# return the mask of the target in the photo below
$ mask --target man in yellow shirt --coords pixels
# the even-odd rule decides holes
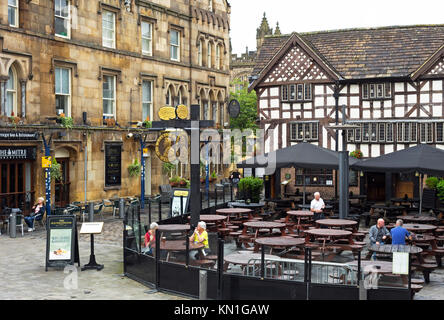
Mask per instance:
[[[202,221],[200,222],[199,222],[197,227],[194,231],[194,233],[190,236],[189,241],[193,243],[198,244],[200,243],[204,245],[204,249],[200,249],[200,253],[205,257],[208,253],[204,251],[209,249],[208,234],[206,230],[206,223]],[[195,254],[194,252],[190,252],[190,257],[195,260]]]

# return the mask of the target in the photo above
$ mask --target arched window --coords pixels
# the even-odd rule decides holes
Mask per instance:
[[[203,66],[203,41],[201,40],[199,40],[198,55],[198,62],[199,66]]]
[[[171,86],[170,86],[167,91],[166,98],[166,105],[169,106],[173,106],[173,92]]]
[[[208,42],[207,59],[207,64],[208,68],[212,68],[212,43],[210,42]]]
[[[9,78],[6,84],[6,115],[9,116],[14,115],[12,114],[17,115],[17,78],[15,69],[12,66],[9,71]]]
[[[216,59],[215,63],[216,69],[221,69],[221,62],[220,49],[220,45],[217,45],[216,48]]]

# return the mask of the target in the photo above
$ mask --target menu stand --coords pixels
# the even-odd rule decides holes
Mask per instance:
[[[105,265],[101,264],[98,264],[95,259],[94,248],[94,234],[99,234],[102,232],[103,226],[103,222],[92,222],[90,223],[83,223],[80,232],[80,234],[90,234],[91,240],[91,251],[89,263],[85,265],[81,268],[81,271],[90,270],[95,270],[99,271],[103,269]]]

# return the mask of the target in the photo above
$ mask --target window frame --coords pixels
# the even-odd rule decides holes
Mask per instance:
[[[207,47],[207,67],[211,69],[213,66],[212,60],[213,46],[212,42],[209,41]]]
[[[102,12],[102,46],[106,48],[115,49],[116,49],[116,41],[117,43],[116,36],[116,27],[117,22],[116,18],[117,16],[116,12],[109,10],[104,9]],[[113,35],[113,39],[111,39],[105,38],[104,27],[104,18],[107,13],[108,13],[112,14],[113,18],[113,30],[112,28]],[[105,45],[105,42],[112,40],[112,46],[109,46]]]
[[[390,83],[365,83],[361,85],[362,89],[361,90],[361,96],[362,100],[372,101],[376,100],[388,100],[392,99],[392,84]]]
[[[117,76],[112,74],[105,74],[103,75],[102,88],[102,114],[104,118],[112,118],[116,119],[116,114],[117,104],[116,106],[117,100]],[[104,88],[105,78],[113,78],[113,98],[111,99],[109,98],[105,98],[103,94]],[[105,113],[103,109],[103,102],[104,100],[113,101],[113,114],[105,114]]]
[[[314,142],[319,141],[319,122],[310,121],[308,122],[293,122],[291,123],[290,132],[290,141],[295,142],[307,141],[308,142]],[[307,139],[307,137],[306,133],[309,132],[309,136]],[[302,137],[300,134],[302,131]]]
[[[154,25],[153,23],[148,21],[142,20],[140,29],[141,31],[141,39],[142,51],[142,55],[147,56],[153,56],[153,29]],[[143,28],[144,24],[149,26],[150,30],[150,38],[144,37]],[[144,41],[149,41],[149,51],[145,51],[144,48]]]
[[[71,78],[72,72],[71,68],[68,68],[60,66],[55,66],[54,71],[54,87],[55,97],[57,101],[57,96],[64,96],[68,97],[67,113],[66,111],[65,114],[67,117],[71,117],[72,112],[71,108],[72,94],[72,80]],[[56,89],[57,87],[57,69],[66,70],[68,71],[68,86],[69,92],[68,94],[62,93],[58,93]],[[56,111],[57,113],[57,108]]]
[[[203,67],[203,40],[201,39],[199,40],[198,51],[198,65],[201,67]]]
[[[144,106],[145,104],[149,104],[149,108],[148,113],[149,121],[152,121],[153,119],[154,110],[153,103],[153,88],[154,88],[153,84],[153,80],[147,79],[143,79],[142,82],[142,95],[141,99],[142,105],[142,121],[146,121],[146,117],[144,117]],[[143,93],[144,87],[144,83],[149,83],[150,85],[150,101],[144,101],[144,91]]]
[[[169,42],[170,60],[173,61],[180,62],[181,60],[181,31],[177,29],[171,28],[169,32]],[[172,33],[175,32],[177,33],[177,40],[178,44],[177,45],[172,43]],[[177,58],[173,58],[173,54],[172,56],[173,51],[173,47],[177,47]]]
[[[281,88],[281,100],[284,101],[289,101],[289,87],[286,85],[282,85]]]
[[[19,0],[16,0],[16,5],[14,6],[9,4],[9,0],[8,3],[8,25],[11,27],[18,28],[19,26]],[[11,9],[15,11],[15,24],[11,24],[9,20],[9,8],[13,8]]]
[[[435,126],[435,133],[436,141],[437,143],[444,142],[444,123],[442,122],[437,122]],[[441,126],[441,140],[438,140],[438,126]]]
[[[6,84],[10,81],[9,72],[8,70],[8,79],[6,82],[5,87],[6,101],[5,110],[6,112],[7,104],[7,98],[10,93],[12,93],[12,103],[13,103],[12,107],[11,114],[10,114],[6,116],[11,116],[13,112],[17,117],[18,113],[18,97],[19,91],[18,80],[18,76],[17,72],[13,66],[11,66],[9,70],[12,72],[13,80],[12,78],[13,89],[8,89]]]
[[[219,70],[221,69],[221,51],[220,44],[217,44],[215,48],[216,49],[215,56],[215,68]]]
[[[55,8],[56,10],[55,2],[54,3],[54,35],[58,37],[66,39],[70,39],[71,37],[71,19],[70,4],[70,0],[67,0],[68,5],[68,16],[66,17],[56,15],[56,13]],[[67,35],[65,36],[56,32],[55,23],[55,21],[57,18],[62,20],[67,21],[67,28],[66,26],[67,31]],[[55,0],[55,1],[59,1],[60,5],[63,0]]]

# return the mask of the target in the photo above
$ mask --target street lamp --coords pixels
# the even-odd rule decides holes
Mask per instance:
[[[342,107],[342,124],[332,125],[327,128],[329,128],[338,131],[336,132],[342,131],[343,145],[343,151],[339,151],[339,199],[339,217],[342,219],[348,217],[349,209],[349,158],[347,148],[347,140],[346,133],[350,130],[359,128],[359,126],[347,123],[346,116],[346,107],[344,104]],[[339,133],[337,136],[339,137]]]

